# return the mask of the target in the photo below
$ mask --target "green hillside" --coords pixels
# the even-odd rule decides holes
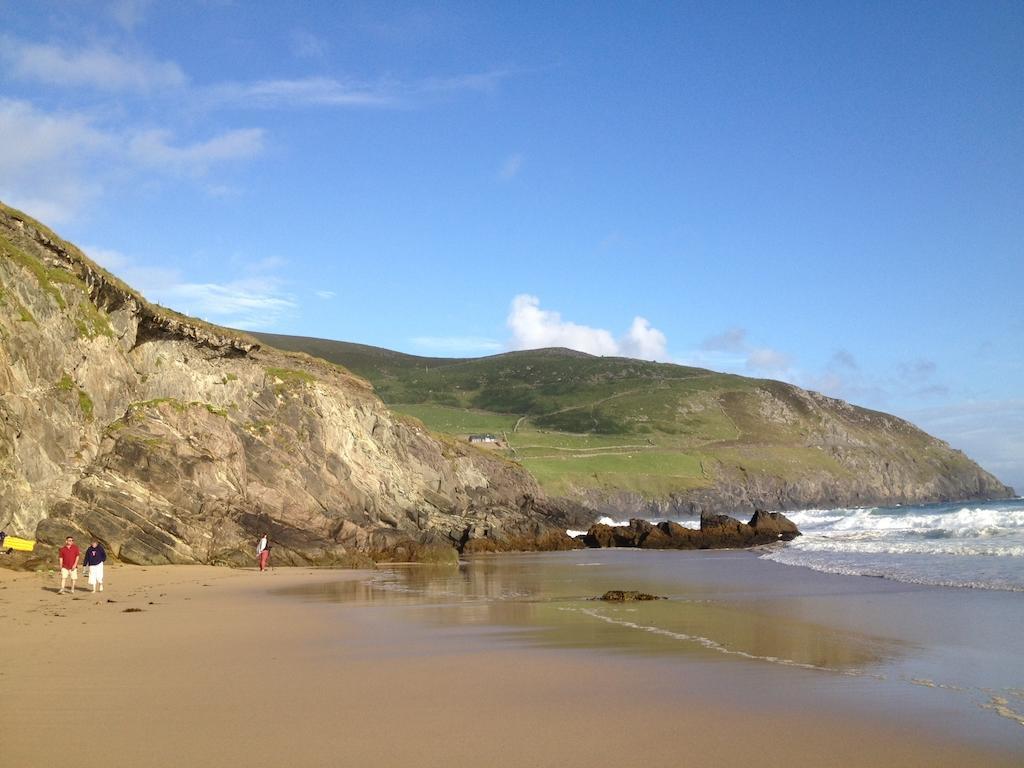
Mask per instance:
[[[915,483],[929,485],[937,476],[970,474],[978,468],[967,457],[895,417],[856,407],[779,382],[718,373],[703,369],[618,358],[598,357],[563,349],[524,351],[470,359],[424,358],[357,344],[257,333],[258,338],[277,348],[307,352],[344,366],[369,380],[393,410],[419,418],[432,430],[463,437],[473,433],[493,433],[503,440],[502,450],[529,469],[549,493],[583,496],[635,493],[646,499],[661,499],[724,486],[759,484],[777,488],[808,487],[808,504],[820,495],[857,498],[872,494],[870,473],[898,472],[899,482],[874,494],[902,498]]]

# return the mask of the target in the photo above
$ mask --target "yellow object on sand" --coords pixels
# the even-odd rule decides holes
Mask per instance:
[[[3,542],[3,548],[5,549],[9,548],[15,550],[29,552],[33,551],[36,543],[35,541],[11,536],[6,536]]]

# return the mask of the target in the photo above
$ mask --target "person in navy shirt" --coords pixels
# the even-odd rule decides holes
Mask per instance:
[[[104,548],[100,545],[96,539],[93,539],[91,545],[86,551],[84,559],[84,565],[89,568],[88,580],[93,592],[98,591],[103,592],[104,566],[106,555]]]

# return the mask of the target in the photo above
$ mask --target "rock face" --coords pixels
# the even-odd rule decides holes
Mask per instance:
[[[47,558],[67,534],[99,537],[113,557],[132,563],[251,563],[257,532],[270,531],[275,563],[342,563],[369,556],[381,559],[436,558],[436,550],[579,547],[563,530],[593,520],[590,509],[546,499],[530,476],[516,464],[463,444],[431,435],[415,420],[397,417],[382,404],[367,383],[339,367],[308,356],[265,348],[245,335],[186,318],[151,304],[33,219],[0,205],[0,529],[40,539],[39,556]]]
[[[725,515],[702,514],[700,530],[691,529],[670,521],[653,524],[643,519],[632,519],[626,526],[592,525],[582,539],[588,547],[629,547],[649,549],[699,549],[740,548],[790,540],[801,535],[795,524],[780,513],[757,510],[749,522],[744,523]]]
[[[861,445],[851,448],[834,445],[821,450],[843,465],[843,475],[822,471],[791,479],[719,466],[719,475],[712,486],[671,493],[662,498],[650,498],[628,491],[581,489],[572,495],[581,503],[615,519],[627,519],[635,516],[654,518],[695,516],[704,513],[749,512],[764,507],[782,510],[912,504],[960,500],[1013,498],[1015,491],[984,470],[959,451],[897,419],[890,417],[899,430],[883,448],[896,453],[908,438],[920,443],[931,462],[926,464],[908,452],[897,460],[885,457],[882,447]]]

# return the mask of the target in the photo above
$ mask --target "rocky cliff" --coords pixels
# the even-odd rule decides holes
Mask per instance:
[[[114,557],[132,563],[249,563],[257,533],[269,529],[278,563],[340,563],[357,557],[408,558],[465,547],[472,540],[478,549],[569,546],[563,528],[589,523],[589,510],[549,501],[522,467],[494,455],[430,433],[416,420],[391,414],[366,382],[338,366],[304,355],[262,347],[252,338],[191,319],[152,304],[36,221],[0,204],[0,530],[39,538],[43,557],[68,534],[100,537]]]

